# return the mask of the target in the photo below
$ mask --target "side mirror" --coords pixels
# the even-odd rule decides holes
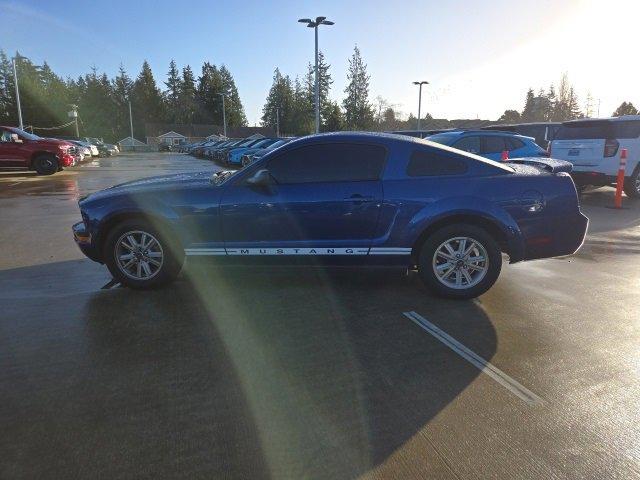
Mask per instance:
[[[257,171],[256,170],[255,174],[246,180],[246,183],[252,186],[256,186],[263,187],[272,185],[274,182],[272,177],[270,173],[267,169],[261,169]]]

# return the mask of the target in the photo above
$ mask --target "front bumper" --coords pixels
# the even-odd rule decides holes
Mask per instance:
[[[72,228],[74,239],[81,251],[90,259],[97,262],[102,263],[102,260],[98,252],[93,243],[92,235],[86,228],[85,224],[81,221],[73,225]]]

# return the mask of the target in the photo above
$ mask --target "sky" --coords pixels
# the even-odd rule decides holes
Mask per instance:
[[[496,119],[507,109],[522,109],[527,88],[547,88],[566,72],[577,91],[583,110],[588,92],[593,98],[593,115],[609,116],[622,101],[630,101],[640,107],[640,67],[637,34],[640,3],[633,0],[499,0],[483,1],[461,0],[437,1],[398,0],[336,1],[147,1],[0,0],[0,48],[12,55],[16,50],[38,64],[46,60],[58,75],[75,77],[87,73],[93,66],[113,78],[121,63],[133,78],[147,59],[161,88],[171,59],[181,67],[190,64],[197,75],[204,61],[227,66],[233,73],[250,125],[258,124],[275,68],[293,77],[304,75],[308,62],[313,62],[314,42],[312,30],[297,22],[298,18],[324,16],[336,24],[319,29],[319,48],[324,52],[334,81],[330,96],[340,102],[344,97],[348,60],[357,44],[369,69],[371,100],[380,96],[405,115],[417,113],[418,88],[411,83],[416,80],[430,81],[423,91],[422,111],[439,118],[469,118]]]

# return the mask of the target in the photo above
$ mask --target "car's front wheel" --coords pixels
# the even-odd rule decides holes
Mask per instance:
[[[43,175],[50,175],[56,173],[59,169],[59,164],[57,158],[52,154],[42,154],[33,159],[33,168],[38,174]]]
[[[119,224],[109,233],[104,245],[104,261],[114,278],[124,285],[132,288],[143,289],[158,287],[166,284],[174,280],[181,270],[184,258],[183,253],[175,244],[167,239],[167,235],[162,235],[157,228],[145,221],[131,220]]]
[[[419,253],[418,268],[420,276],[430,289],[437,294],[446,297],[463,299],[476,297],[487,291],[494,284],[498,277],[501,269],[502,261],[501,251],[495,239],[485,230],[474,225],[456,224],[444,227],[431,234],[425,241]]]
[[[625,180],[624,187],[624,191],[627,196],[635,198],[640,198],[640,163],[635,169],[632,175]]]

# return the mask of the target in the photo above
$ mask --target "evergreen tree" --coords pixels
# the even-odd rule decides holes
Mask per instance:
[[[274,72],[273,81],[264,106],[261,120],[263,125],[271,127],[275,130],[279,120],[280,134],[291,134],[295,129],[295,92],[291,80],[289,76],[283,76],[277,67]]]
[[[306,86],[307,80],[304,86],[298,77],[296,77],[293,88],[294,104],[292,116],[292,129],[290,133],[300,136],[307,135],[314,131],[313,107],[309,100]]]
[[[222,93],[226,94],[225,103],[227,125],[231,127],[242,126],[246,126],[247,121],[243,106],[240,99],[239,94],[232,75],[226,66],[222,65],[219,70],[222,84]]]
[[[138,139],[145,140],[145,127],[146,123],[155,122],[163,122],[165,118],[165,108],[161,92],[158,88],[149,65],[145,59],[140,73],[134,82],[132,89],[131,96],[133,112],[134,128],[134,134]]]
[[[617,117],[625,115],[636,115],[640,114],[640,113],[634,106],[631,102],[623,101],[619,107],[613,112],[612,116]]]
[[[90,74],[85,75],[83,92],[77,104],[79,115],[80,134],[83,136],[89,136],[103,138],[112,138],[116,135],[115,126],[115,119],[116,107],[111,83],[105,74],[99,75],[94,67]]]
[[[370,78],[366,70],[366,65],[363,61],[359,49],[355,46],[353,55],[349,62],[349,66],[347,78],[349,82],[345,90],[346,96],[343,102],[346,128],[354,130],[364,130],[371,129],[374,123],[374,113],[368,97],[369,91],[369,82]]]
[[[126,72],[122,64],[121,64],[117,75],[112,82],[112,91],[115,108],[115,135],[112,141],[118,141],[131,135],[130,130],[130,124],[128,103],[130,99],[133,85],[133,82]]]
[[[326,110],[326,115],[323,126],[323,131],[331,132],[344,130],[345,123],[343,114],[338,103],[334,101],[330,101],[327,105]]]
[[[518,123],[521,121],[521,117],[519,112],[515,110],[505,110],[505,111],[502,115],[498,120],[499,122],[506,123]]]
[[[196,97],[198,108],[196,119],[197,123],[217,124],[222,125],[223,121],[221,97],[217,94],[222,92],[222,80],[219,71],[215,65],[205,62],[202,67],[201,75],[198,79],[198,84],[196,90]]]
[[[526,95],[525,105],[521,114],[521,118],[523,122],[532,122],[534,119],[534,92],[532,88],[529,88]]]
[[[188,65],[183,68],[178,97],[178,104],[175,112],[175,116],[177,123],[188,124],[192,124],[196,115],[197,106],[196,101],[196,89],[195,78],[191,67]]]
[[[180,77],[180,73],[177,67],[176,62],[172,59],[170,63],[169,71],[167,75],[167,79],[164,83],[167,88],[165,96],[167,111],[167,120],[171,123],[175,123],[177,119],[177,113],[179,106],[181,87],[182,89],[182,82]]]
[[[17,114],[15,107],[13,78],[11,62],[4,51],[0,49],[0,122],[10,125],[17,124],[16,118]]]
[[[540,97],[547,100],[543,102],[544,104],[544,109],[543,114],[539,120],[542,121],[553,121],[556,114],[557,100],[554,86],[555,85],[551,84],[548,91],[547,95],[541,94]]]

